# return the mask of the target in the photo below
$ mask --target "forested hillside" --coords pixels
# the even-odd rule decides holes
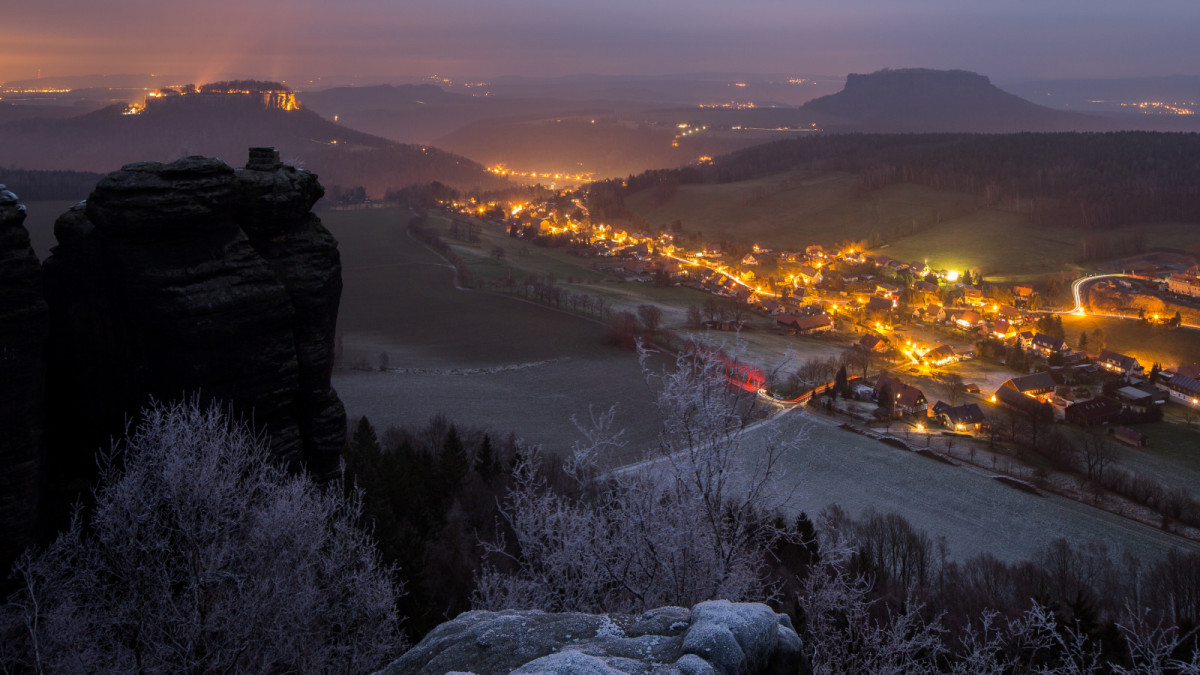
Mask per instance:
[[[1157,221],[1200,222],[1200,135],[1145,132],[986,135],[970,134],[827,135],[765,144],[717,158],[711,165],[646,172],[625,180],[592,185],[593,208],[616,215],[623,197],[649,188],[666,189],[673,185],[737,182],[798,169],[841,171],[857,174],[864,191],[904,182],[982,196],[989,205],[1017,211],[1035,223],[1090,229],[1108,228]]]

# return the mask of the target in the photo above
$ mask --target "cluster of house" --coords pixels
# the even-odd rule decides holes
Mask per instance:
[[[883,373],[876,380],[873,387],[858,385],[855,392],[860,397],[869,396],[880,405],[876,412],[877,416],[913,417],[926,419],[930,424],[937,424],[953,432],[971,434],[984,432],[990,428],[988,418],[977,403],[954,405],[938,400],[931,407],[922,390]]]
[[[1072,402],[1056,396],[1059,386],[1050,372],[1045,371],[1014,377],[1004,382],[988,399],[992,403],[1047,422],[1060,418],[1071,424],[1084,427],[1109,426],[1111,435],[1121,442],[1140,447],[1150,443],[1146,435],[1124,425],[1171,399],[1192,407],[1200,408],[1200,365],[1186,365],[1160,374],[1156,383],[1145,379],[1143,369],[1135,358],[1105,349],[1092,363],[1064,367],[1068,370],[1090,369],[1122,376],[1121,386],[1108,389],[1109,393]],[[880,404],[875,415],[926,419],[954,432],[974,434],[990,430],[989,417],[977,403],[951,405],[939,400],[931,406],[922,391],[884,373],[878,377],[873,386],[855,384],[853,391],[856,398],[872,400]],[[978,387],[967,385],[969,391],[978,393]]]

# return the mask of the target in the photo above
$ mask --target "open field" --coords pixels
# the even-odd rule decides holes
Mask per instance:
[[[1063,324],[1068,344],[1077,347],[1080,334],[1084,330],[1091,332],[1098,328],[1103,330],[1107,348],[1137,358],[1148,371],[1152,363],[1157,362],[1165,368],[1175,365],[1200,362],[1200,331],[1185,329],[1171,330],[1146,326],[1135,320],[1085,316],[1063,315]]]
[[[1136,430],[1150,437],[1150,446],[1142,448],[1135,448],[1110,439],[1117,457],[1114,467],[1118,469],[1147,475],[1170,489],[1182,488],[1195,498],[1200,496],[1200,429],[1167,422],[1134,425]],[[1062,429],[1071,436],[1081,438],[1086,432],[1075,427],[1066,426]]]
[[[629,208],[656,226],[680,220],[688,231],[700,231],[709,239],[727,238],[766,242],[782,247],[801,247],[811,244],[831,245],[839,241],[865,239],[876,233],[890,241],[898,231],[908,232],[914,222],[932,218],[935,211],[943,214],[970,209],[977,200],[971,196],[941,192],[914,185],[898,185],[868,192],[861,191],[858,177],[848,173],[796,171],[765,178],[726,184],[682,185],[666,201],[656,198],[652,190],[633,195],[625,201]]]
[[[831,504],[838,504],[856,517],[869,507],[883,513],[896,512],[935,537],[945,537],[951,558],[960,559],[986,552],[1010,562],[1028,558],[1058,537],[1077,543],[1101,541],[1115,558],[1126,550],[1144,559],[1157,558],[1173,547],[1200,552],[1198,544],[1067,499],[1052,496],[1040,497],[1003,485],[982,471],[947,465],[835,427],[842,420],[793,410],[755,433],[746,445],[763,442],[771,432],[783,439],[799,438],[807,429],[807,439],[785,455],[782,489],[796,491],[793,509],[815,515]]]
[[[578,435],[569,419],[573,414],[585,419],[590,405],[602,410],[619,401],[631,441],[644,444],[657,429],[649,392],[641,378],[635,354],[604,345],[606,330],[601,324],[509,297],[454,289],[451,270],[435,254],[408,235],[405,225],[410,212],[396,209],[326,212],[321,218],[338,239],[342,256],[344,288],[338,327],[346,364],[378,367],[380,353],[386,353],[390,372],[338,370],[333,379],[351,417],[367,414],[377,426],[424,423],[433,413],[444,412],[452,419],[502,432],[516,430],[551,449],[566,450]]]
[[[1078,233],[1034,225],[1014,213],[985,209],[976,211],[965,217],[947,220],[896,240],[874,251],[902,261],[921,260],[936,268],[957,270],[978,269],[989,275],[999,275],[1010,281],[1037,274],[1071,269],[1078,252]]]
[[[1185,252],[1200,249],[1200,227],[1184,223],[1152,223],[1129,228],[1091,232],[1032,224],[1017,214],[979,206],[979,198],[906,183],[863,192],[855,175],[837,172],[793,171],[758,179],[731,183],[678,186],[668,197],[649,189],[627,198],[627,207],[656,227],[680,220],[687,231],[701,231],[706,238],[768,243],[786,249],[880,236],[886,245],[873,251],[901,260],[922,260],[939,269],[982,269],[995,280],[1022,281],[1080,267],[1075,264],[1081,237],[1118,239],[1136,232],[1145,235],[1147,248]]]
[[[1146,236],[1148,249],[1164,249],[1177,252],[1194,254],[1200,251],[1200,226],[1195,223],[1171,223],[1155,223],[1142,226],[1139,230]]]
[[[711,295],[688,287],[660,286],[648,283],[626,282],[613,275],[596,271],[601,259],[572,256],[561,249],[539,247],[508,236],[496,227],[483,224],[478,243],[457,242],[448,237],[450,222],[446,217],[432,214],[427,225],[438,230],[465,261],[474,274],[491,279],[503,278],[510,271],[516,279],[553,274],[558,281],[576,280],[563,285],[571,291],[604,298],[615,310],[635,312],[638,305],[650,303],[658,305],[664,312],[664,326],[703,341],[731,345],[736,337],[733,333],[689,329],[686,324],[686,310],[691,305],[702,305]],[[775,331],[775,319],[754,312],[748,316],[749,328],[741,333],[747,360],[768,369],[780,364],[790,352],[793,360],[816,356],[824,358],[851,345],[853,341],[847,336],[799,337],[788,336]],[[503,261],[492,257],[489,251],[498,246],[507,249]]]

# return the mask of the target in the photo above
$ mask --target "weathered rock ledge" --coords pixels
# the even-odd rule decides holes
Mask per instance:
[[[812,672],[802,652],[801,642],[786,615],[777,615],[764,604],[721,601],[702,602],[691,609],[667,606],[638,615],[596,615],[577,613],[547,613],[535,610],[471,611],[437,627],[403,656],[380,672],[386,675],[442,675],[449,673],[547,675],[780,675]]]

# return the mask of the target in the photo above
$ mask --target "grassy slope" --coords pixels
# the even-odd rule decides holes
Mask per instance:
[[[1158,362],[1165,367],[1178,364],[1200,362],[1200,332],[1192,330],[1169,330],[1144,326],[1138,321],[1097,317],[1064,316],[1063,321],[1067,342],[1077,347],[1080,333],[1085,331],[1091,332],[1098,328],[1103,329],[1107,348],[1136,357],[1148,369],[1152,363]]]
[[[1200,545],[1063,498],[1034,496],[999,483],[983,472],[953,467],[835,428],[838,419],[789,413],[773,428],[780,439],[806,438],[806,443],[784,454],[783,467],[789,474],[782,487],[796,492],[794,508],[813,514],[835,502],[856,516],[869,507],[883,513],[896,512],[936,537],[945,537],[951,558],[960,559],[984,552],[1012,561],[1030,557],[1059,537],[1077,543],[1101,541],[1117,559],[1125,549],[1147,560],[1160,557],[1173,546],[1191,551],[1200,550]],[[749,446],[767,441],[766,429],[748,440]]]
[[[908,229],[915,219],[927,218],[936,210],[945,210],[973,202],[973,198],[909,185],[895,186],[863,194],[854,175],[834,172],[824,173],[796,171],[760,179],[726,184],[684,185],[668,200],[661,202],[649,191],[634,195],[626,202],[631,209],[655,225],[668,224],[677,219],[689,230],[700,230],[708,237],[726,237],[769,242],[782,247],[798,247],[815,243],[829,245],[841,240],[869,238],[874,232],[886,237],[896,228]]]
[[[489,278],[502,278],[510,268],[515,279],[552,274],[561,282],[572,280],[567,286],[573,291],[603,298],[618,310],[635,311],[638,304],[655,303],[664,311],[664,325],[673,330],[687,333],[686,312],[689,305],[701,305],[711,296],[695,289],[680,287],[663,287],[645,283],[623,282],[613,275],[594,270],[602,261],[595,258],[582,258],[566,254],[563,249],[543,248],[512,238],[493,226],[483,225],[478,244],[454,242],[448,238],[449,220],[435,216],[428,223],[443,233],[476,274]],[[753,313],[749,318],[749,329],[743,332],[745,358],[766,368],[774,368],[784,360],[785,353],[792,352],[792,368],[796,361],[815,356],[825,357],[838,353],[852,341],[836,336],[808,337],[790,337],[774,332],[775,319]],[[733,342],[733,333],[697,331],[695,335],[701,339],[726,344]],[[498,261],[489,253],[498,246],[506,250],[504,259]]]
[[[569,417],[587,418],[589,405],[601,410],[619,401],[622,405],[622,422],[629,431],[631,454],[653,436],[656,424],[634,354],[604,345],[605,328],[593,322],[508,297],[453,289],[451,272],[436,255],[408,236],[405,226],[408,211],[381,209],[322,213],[322,220],[337,237],[342,256],[344,288],[338,328],[343,337],[346,363],[364,362],[376,367],[379,353],[387,352],[391,368],[424,369],[420,373],[337,371],[334,380],[352,418],[366,413],[381,428],[393,424],[419,425],[439,411],[458,421],[516,434],[560,452],[580,437]]]
[[[708,238],[729,238],[793,248],[880,236],[888,246],[874,250],[900,260],[922,260],[937,268],[956,269],[977,268],[1003,279],[1017,280],[1073,268],[1081,236],[1121,237],[1133,233],[1133,228],[1086,233],[1071,229],[1032,225],[1016,214],[976,206],[978,199],[969,195],[944,192],[921,186],[902,184],[868,192],[860,191],[855,175],[833,172],[796,171],[737,183],[680,186],[668,200],[656,199],[653,189],[630,196],[626,205],[657,227],[679,219],[687,230],[700,230]],[[1184,251],[1200,244],[1200,226],[1174,223],[1142,225],[1135,230],[1146,234],[1148,246]],[[914,220],[920,225],[914,232]]]
[[[1160,556],[1168,547],[1188,543],[1082,505],[1055,498],[1037,498],[1005,486],[984,476],[947,466],[820,423],[808,431],[809,441],[786,455],[788,475],[778,487],[798,492],[793,507],[815,513],[831,503],[840,503],[856,514],[868,507],[884,512],[897,511],[936,536],[945,536],[954,558],[986,552],[1011,560],[1027,557],[1060,535],[1079,541],[1098,539],[1117,549],[1127,548],[1147,558]],[[567,410],[586,417],[588,404],[600,405],[604,395],[621,399],[620,412],[634,442],[623,455],[633,457],[636,443],[652,434],[652,424],[629,421],[649,404],[647,394],[620,356],[605,359],[606,348],[595,346],[599,359],[584,357],[592,351],[579,345],[576,357],[543,365],[484,376],[339,372],[335,381],[352,415],[365,413],[374,420],[419,423],[440,409],[459,419],[516,432],[553,449],[563,449],[576,437]],[[543,321],[569,317],[506,298],[449,290],[427,251],[403,244],[404,252],[393,251],[399,215],[394,212],[355,212],[326,215],[325,220],[341,240],[347,275],[348,322],[366,307],[354,298],[363,290],[361,275],[385,279],[390,260],[426,271],[421,289],[436,301],[506,319],[485,330],[460,338],[458,349],[469,348],[469,342],[485,343],[494,363],[503,362],[498,344],[510,330],[532,337],[513,355],[531,359],[540,350],[553,350],[560,329],[564,340],[571,340],[573,328]],[[527,274],[555,270],[560,278],[589,276],[588,261],[567,256],[560,251],[531,247],[527,257],[516,253],[525,244],[484,227],[480,244],[457,246],[476,271],[502,272],[501,264],[512,264]],[[614,296],[628,292],[629,302],[682,303],[695,292],[629,283],[577,283],[575,289]],[[815,340],[801,341],[760,330],[751,332],[750,351],[782,351],[784,347],[811,342],[810,350],[837,348]],[[421,341],[454,330],[448,325],[431,332],[409,326],[408,317],[383,319],[398,338],[412,330]],[[372,311],[385,311],[393,305],[398,315],[421,310],[419,301],[387,294]],[[805,417],[791,412],[774,427],[780,438],[800,438]],[[507,248],[504,262],[493,261],[486,252],[498,244]],[[370,289],[376,296],[389,287],[383,284]],[[434,218],[431,225],[446,228],[446,221]],[[757,433],[746,449],[762,441]],[[451,315],[437,321],[461,320]],[[383,258],[360,261],[360,256]]]

